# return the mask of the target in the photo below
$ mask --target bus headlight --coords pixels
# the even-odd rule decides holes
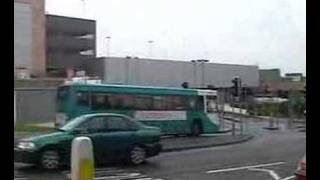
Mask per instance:
[[[65,124],[68,118],[68,116],[64,113],[57,113],[56,116],[56,124],[57,126],[61,126]]]

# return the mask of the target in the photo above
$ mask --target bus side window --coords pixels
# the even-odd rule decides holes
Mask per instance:
[[[189,109],[188,98],[189,97],[179,96],[169,96],[167,97],[168,109],[173,110],[185,110]]]
[[[106,110],[111,107],[110,106],[109,102],[108,95],[104,94],[93,94],[92,97],[92,110]]]
[[[133,99],[135,99],[134,104],[136,109],[139,110],[150,110],[151,107],[152,109],[153,102],[153,98],[152,96],[144,95],[138,95]]]
[[[90,102],[89,104],[89,93],[85,92],[77,92],[76,95],[77,105],[82,106],[89,106]]]
[[[153,108],[151,109],[156,110],[167,110],[168,108],[168,97],[164,96],[153,96]]]
[[[132,95],[128,94],[122,94],[124,95],[119,95],[119,97],[121,100],[121,104],[120,108],[123,109],[129,110],[134,109],[134,97]]]

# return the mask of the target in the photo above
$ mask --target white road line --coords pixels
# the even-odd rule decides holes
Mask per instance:
[[[291,176],[287,177],[280,180],[290,180],[295,178],[295,176]]]
[[[107,176],[103,177],[96,177],[95,180],[136,180],[138,178],[144,178],[147,176],[132,177],[120,177],[110,176]]]
[[[273,170],[265,169],[252,168],[248,170],[255,171],[259,171],[266,172],[270,174],[274,180],[280,180],[281,179],[279,175],[274,171]]]
[[[113,180],[128,179],[144,178],[146,178],[146,176],[144,175],[142,175],[138,173],[131,173],[133,174],[119,175],[106,176],[100,177],[95,177],[95,180]]]
[[[97,173],[101,172],[112,173],[118,173],[125,172],[125,170],[121,169],[96,169],[95,172]],[[64,171],[61,173],[66,174],[71,174],[71,172],[69,171]]]
[[[271,166],[279,165],[284,164],[286,163],[284,162],[276,162],[274,163],[262,164],[249,166],[237,167],[224,169],[212,170],[207,171],[206,173],[210,174],[213,173],[228,172],[231,171],[235,171],[247,169],[256,168]]]

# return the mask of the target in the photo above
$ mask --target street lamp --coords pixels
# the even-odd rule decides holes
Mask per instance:
[[[202,88],[206,87],[205,86],[205,63],[208,63],[210,61],[205,59],[200,59],[196,61],[200,63],[201,63],[202,67]]]
[[[191,60],[191,61],[193,65],[193,77],[194,81],[193,82],[193,86],[196,87],[197,85],[197,68],[196,70],[197,66],[196,67],[197,63],[196,65],[197,61],[195,60]]]
[[[110,47],[111,37],[109,36],[106,37],[107,41],[107,57],[111,56],[110,55]]]
[[[86,4],[85,6],[86,1],[85,3],[86,0],[81,0],[82,2],[82,9],[83,17],[85,17],[85,8]]]
[[[153,56],[152,55],[152,46],[154,42],[153,40],[149,40],[148,42],[149,46],[149,57]]]

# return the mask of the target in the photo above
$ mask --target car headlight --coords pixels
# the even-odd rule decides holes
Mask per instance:
[[[28,150],[32,150],[36,148],[34,147],[36,147],[34,143],[30,142],[21,142],[20,143],[19,142],[17,146],[19,149]]]

